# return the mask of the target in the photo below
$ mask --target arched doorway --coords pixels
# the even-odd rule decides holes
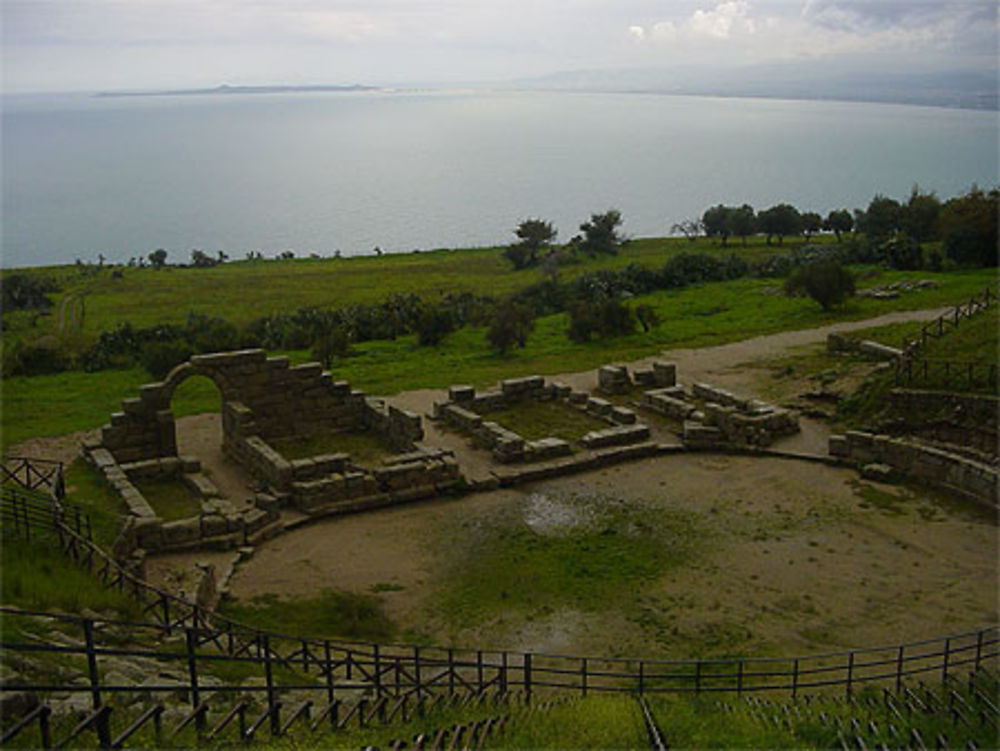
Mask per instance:
[[[239,509],[252,497],[252,479],[238,464],[227,457],[223,452],[222,393],[213,379],[193,372],[178,383],[172,393],[169,406],[174,416],[177,451],[178,456],[195,458],[200,462],[202,471],[214,484],[222,497],[231,502]]]

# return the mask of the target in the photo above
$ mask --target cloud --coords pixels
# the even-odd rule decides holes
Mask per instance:
[[[755,29],[755,22],[748,16],[749,8],[749,3],[744,0],[730,0],[717,5],[713,10],[705,11],[700,9],[695,11],[687,22],[687,27],[692,33],[720,39],[728,39],[732,33],[737,32],[752,34]]]

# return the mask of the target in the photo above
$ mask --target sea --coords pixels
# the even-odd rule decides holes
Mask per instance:
[[[623,213],[625,233],[635,237],[668,235],[674,223],[698,217],[711,205],[749,203],[758,209],[786,201],[805,211],[863,208],[878,193],[905,200],[915,184],[944,198],[998,183],[998,112],[886,104],[604,93],[479,90],[442,90],[105,97],[89,95],[10,95],[2,99],[2,266],[7,268],[98,261],[124,262],[163,247],[171,262],[187,262],[193,248],[242,260],[248,253],[332,256],[497,245],[514,241],[513,230],[522,219],[537,217],[553,222],[564,242],[592,215],[615,207]]]

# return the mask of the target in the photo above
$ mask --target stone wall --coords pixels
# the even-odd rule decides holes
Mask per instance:
[[[170,402],[176,387],[190,376],[201,375],[210,378],[220,390],[223,404],[223,428],[228,443],[257,434],[266,440],[294,436],[307,436],[344,430],[375,430],[399,450],[409,450],[422,435],[419,417],[367,398],[363,392],[352,390],[346,381],[335,381],[316,362],[292,367],[286,357],[268,357],[262,349],[195,356],[172,371],[163,382],[141,386],[139,397],[123,400],[122,411],[112,414],[110,422],[101,429],[101,442],[119,462],[131,462],[176,456],[176,432]]]
[[[831,436],[829,440],[829,451],[832,456],[848,459],[861,464],[882,464],[890,467],[906,477],[953,489],[984,502],[994,505],[998,504],[998,468],[935,447],[931,447],[914,441],[858,431],[849,431],[842,435]]]
[[[512,406],[525,401],[560,401],[569,409],[581,409],[614,427],[591,432],[581,438],[581,446],[588,448],[626,444],[649,439],[649,429],[638,423],[634,410],[614,405],[606,400],[573,390],[569,386],[557,382],[549,383],[541,375],[503,380],[495,390],[480,392],[468,385],[454,385],[450,387],[448,400],[434,404],[434,417],[472,437],[477,443],[491,452],[495,460],[503,464],[547,460],[572,454],[572,448],[567,441],[553,436],[530,441],[498,423],[485,419],[480,413]]]

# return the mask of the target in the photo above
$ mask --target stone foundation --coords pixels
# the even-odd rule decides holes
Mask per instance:
[[[998,471],[995,467],[913,441],[857,431],[849,431],[843,435],[830,436],[829,451],[832,456],[851,460],[861,465],[880,464],[890,467],[906,477],[953,489],[978,500],[994,505],[998,504]]]

